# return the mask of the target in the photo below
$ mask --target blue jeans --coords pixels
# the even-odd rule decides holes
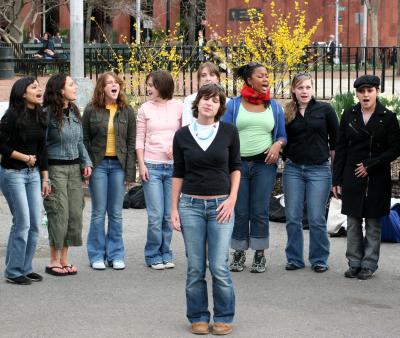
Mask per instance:
[[[40,175],[38,168],[17,170],[0,168],[0,183],[1,189],[8,203],[13,219],[7,246],[5,277],[14,278],[32,273],[32,260],[35,253],[41,219],[42,204]]]
[[[179,212],[188,265],[187,272],[186,292],[187,304],[187,317],[191,323],[198,322],[210,322],[210,313],[208,310],[208,301],[207,284],[205,279],[206,267],[206,257],[208,254],[209,266],[212,277],[214,308],[214,322],[221,322],[228,323],[232,322],[235,311],[235,296],[230,273],[228,266],[229,244],[232,232],[234,222],[233,217],[229,222],[223,223],[219,223],[215,220],[217,215],[216,208],[227,198],[218,198],[205,200],[191,197],[187,195],[182,195],[179,204]]]
[[[172,252],[170,248],[172,237],[172,229],[170,223],[171,195],[172,191],[172,184],[173,164],[157,164],[145,163],[149,173],[149,180],[143,183],[143,188],[146,204],[148,219],[147,240],[144,251],[146,265],[150,265],[154,263],[172,262]]]
[[[92,204],[91,221],[87,241],[87,249],[90,263],[92,264],[97,261],[102,261],[107,260],[109,264],[114,260],[124,260],[124,252],[122,214],[123,200],[125,192],[125,184],[124,186],[125,173],[119,161],[115,159],[103,159],[98,166],[94,169],[90,179],[89,187],[91,196]],[[107,212],[108,218],[108,224],[107,235],[105,231],[105,216]]]
[[[231,245],[234,250],[247,250],[249,247],[255,250],[263,250],[269,247],[269,204],[271,195],[275,181],[277,168],[276,164],[268,165],[263,162],[255,162],[242,160],[241,165],[241,177],[239,190],[235,210],[235,223],[232,236]]]
[[[287,262],[299,267],[304,267],[303,248],[304,248],[303,229],[302,221],[304,205],[304,198],[306,198],[307,206],[307,214],[310,234],[309,249],[309,260],[312,266],[328,266],[328,261],[330,245],[327,232],[326,215],[326,205],[329,195],[331,187],[331,168],[328,161],[321,165],[297,165],[288,159],[285,164],[283,175],[283,182],[285,201],[286,227],[288,239],[286,247]]]

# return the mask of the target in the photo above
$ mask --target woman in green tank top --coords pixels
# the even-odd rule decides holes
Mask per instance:
[[[260,273],[265,271],[266,260],[264,252],[269,246],[269,201],[275,181],[277,165],[281,148],[286,144],[286,135],[284,125],[284,115],[281,106],[275,101],[270,99],[269,83],[267,70],[262,64],[251,62],[237,69],[237,75],[244,80],[241,96],[232,99],[227,105],[227,111],[222,120],[236,125],[239,132],[241,160],[241,179],[237,202],[235,208],[235,223],[233,231],[231,245],[234,250],[233,259],[230,265],[230,271],[243,271],[246,258],[245,251],[249,248],[256,250],[250,272]]]

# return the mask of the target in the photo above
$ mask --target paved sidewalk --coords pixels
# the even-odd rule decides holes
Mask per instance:
[[[153,271],[143,264],[143,250],[146,233],[146,211],[133,209],[124,211],[126,256],[127,269],[123,271],[93,271],[88,265],[85,247],[71,249],[71,262],[79,268],[79,275],[59,278],[44,274],[45,281],[29,286],[11,285],[0,278],[0,337],[148,337],[194,337],[189,332],[189,325],[185,317],[185,275],[186,265],[182,237],[175,232],[173,242],[176,268],[168,271]],[[375,277],[368,281],[350,280],[343,277],[346,264],[344,257],[346,239],[340,238],[331,240],[332,253],[329,271],[323,274],[315,274],[308,266],[302,270],[287,273],[284,269],[285,228],[283,224],[271,223],[271,247],[267,253],[268,271],[263,274],[251,274],[248,269],[241,273],[233,273],[236,292],[237,309],[232,337],[399,337],[400,289],[400,244],[382,244],[380,268]],[[0,194],[0,271],[4,270],[5,248],[11,219],[5,199]],[[36,256],[34,260],[34,269],[41,273],[48,262],[48,248],[44,230],[42,231]],[[86,236],[91,206],[90,199],[86,199],[84,238]],[[252,254],[248,254],[247,265],[251,264]]]

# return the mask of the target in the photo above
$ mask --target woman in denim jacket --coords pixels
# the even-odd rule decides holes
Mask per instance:
[[[239,130],[241,161],[241,179],[237,202],[235,208],[235,223],[233,231],[231,245],[234,250],[232,262],[230,266],[231,271],[243,271],[246,258],[245,252],[249,247],[256,250],[250,272],[257,273],[264,272],[266,262],[264,251],[269,247],[269,201],[275,181],[279,152],[286,143],[286,135],[284,123],[284,116],[282,108],[275,100],[271,100],[267,70],[262,64],[251,62],[237,69],[237,75],[244,80],[241,96],[234,98],[228,102],[226,112],[221,121],[235,124]]]
[[[136,176],[135,147],[136,123],[133,109],[128,105],[126,96],[123,91],[123,82],[114,72],[108,72],[101,75],[98,80],[94,91],[92,101],[85,109],[83,116],[83,124],[84,142],[93,163],[93,171],[89,185],[92,202],[92,209],[91,220],[87,243],[87,250],[92,269],[99,270],[105,269],[105,261],[115,270],[120,270],[125,268],[124,258],[125,254],[123,239],[122,214],[123,200],[126,188],[134,182]],[[105,227],[105,217],[108,213],[108,225],[106,234]]]
[[[47,83],[44,98],[44,109],[48,114],[47,147],[48,153],[49,175],[53,192],[44,200],[44,206],[47,214],[50,250],[50,262],[45,271],[52,275],[58,276],[75,275],[78,270],[68,261],[68,250],[70,246],[82,246],[82,214],[84,205],[82,183],[82,178],[87,180],[91,173],[92,164],[83,142],[83,135],[80,112],[78,108],[73,102],[76,98],[77,87],[72,78],[66,74],[60,73],[51,77]]]

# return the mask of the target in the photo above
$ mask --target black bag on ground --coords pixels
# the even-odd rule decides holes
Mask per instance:
[[[284,196],[285,195],[281,195],[279,198],[272,196],[270,200],[269,211],[269,220],[274,222],[285,223],[286,221],[285,211],[285,207],[281,205],[280,201],[281,197],[283,200]],[[304,204],[303,217],[302,221],[303,225],[303,229],[309,229],[307,213],[307,204],[305,200]],[[331,196],[332,198],[332,193],[331,193],[328,199],[326,206],[326,219],[329,211],[329,207]]]
[[[284,196],[281,197],[276,198],[278,197],[271,196],[269,208],[269,220],[274,222],[285,223],[286,221],[285,212],[285,208],[281,205],[280,200]]]
[[[141,185],[140,186],[136,186],[130,189],[125,195],[123,203],[123,208],[126,209],[130,208],[141,209],[146,208],[144,195],[143,188]]]

